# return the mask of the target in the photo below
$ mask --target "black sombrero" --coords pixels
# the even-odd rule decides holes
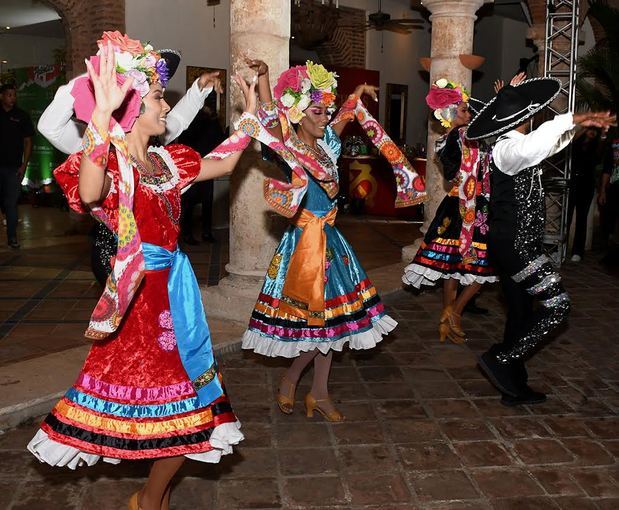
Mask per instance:
[[[181,59],[181,55],[179,51],[171,49],[162,49],[157,51],[166,62],[168,71],[168,79],[171,79],[175,73],[180,63]]]
[[[553,78],[531,78],[516,86],[508,85],[502,88],[496,96],[486,104],[469,124],[466,133],[466,138],[470,140],[476,140],[500,135],[521,124],[527,119],[550,104],[559,94],[562,85],[560,80]]]

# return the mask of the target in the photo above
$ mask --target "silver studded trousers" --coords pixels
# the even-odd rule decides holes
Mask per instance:
[[[503,341],[493,346],[490,351],[500,361],[505,363],[527,359],[539,348],[548,334],[555,329],[567,318],[570,307],[569,297],[561,283],[561,278],[546,256],[540,252],[525,257],[515,249],[513,239],[493,237],[491,232],[489,247],[493,265],[498,269],[507,306],[507,318]]]

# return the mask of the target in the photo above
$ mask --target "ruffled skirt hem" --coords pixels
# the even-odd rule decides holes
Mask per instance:
[[[461,284],[467,286],[476,283],[482,284],[487,283],[493,283],[498,281],[498,277],[494,275],[488,276],[484,276],[471,273],[464,273],[456,272],[450,273],[438,271],[431,268],[414,263],[407,265],[402,278],[403,283],[414,287],[418,289],[423,285],[430,286],[436,285],[438,280],[443,279],[455,279],[459,280]]]
[[[397,322],[388,315],[384,315],[373,323],[373,328],[360,333],[353,333],[338,340],[326,341],[296,340],[285,341],[266,336],[250,329],[246,330],[242,338],[242,348],[247,349],[268,357],[279,357],[292,358],[297,356],[301,353],[318,349],[322,354],[327,354],[330,350],[341,351],[348,342],[350,349],[361,350],[374,348],[383,338],[397,326]]]
[[[73,470],[83,465],[92,466],[100,460],[113,464],[118,464],[123,458],[101,456],[81,450],[72,446],[61,443],[49,437],[45,431],[39,429],[27,446],[28,450],[43,463],[59,467],[67,467]],[[187,458],[201,462],[218,463],[223,455],[231,454],[234,446],[245,438],[240,431],[241,425],[238,421],[234,423],[224,423],[214,428],[209,440],[211,449],[207,451],[183,454]],[[152,456],[148,455],[140,456],[138,452],[131,451],[132,456],[126,458],[132,460],[152,458],[162,458],[166,455]]]

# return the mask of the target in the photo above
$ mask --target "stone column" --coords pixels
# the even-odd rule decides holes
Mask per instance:
[[[203,299],[208,316],[217,317],[247,322],[257,298],[263,279],[285,223],[284,219],[268,209],[262,194],[264,175],[278,175],[278,170],[274,166],[262,161],[258,144],[254,143],[246,151],[230,179],[230,261],[226,268],[229,275],[222,279],[219,285],[202,289]],[[261,59],[268,63],[272,84],[282,71],[289,67],[290,0],[235,0],[230,3],[230,25],[231,77],[238,71],[249,80],[252,76],[245,63],[245,57]],[[243,96],[237,85],[230,80],[231,86],[230,97],[231,125],[239,118],[243,108]]]
[[[471,86],[472,71],[464,66],[460,60],[460,55],[471,55],[473,51],[475,12],[485,3],[489,3],[494,0],[423,0],[423,6],[432,13],[430,19],[432,23],[431,34],[431,54],[430,83],[444,77],[463,84],[469,91]],[[437,208],[445,195],[446,191],[443,177],[435,161],[434,146],[435,142],[444,132],[435,130],[440,128],[435,121],[429,120],[428,125],[426,180],[426,189],[430,199],[424,204],[424,222],[421,228],[422,233],[426,232],[435,214]],[[402,249],[402,259],[409,263],[414,257],[423,238],[419,238],[413,244],[406,246]]]

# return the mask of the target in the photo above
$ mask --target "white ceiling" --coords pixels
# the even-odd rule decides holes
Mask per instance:
[[[37,0],[0,0],[0,27],[4,27],[9,26],[13,28],[56,20],[61,18],[55,10]]]

